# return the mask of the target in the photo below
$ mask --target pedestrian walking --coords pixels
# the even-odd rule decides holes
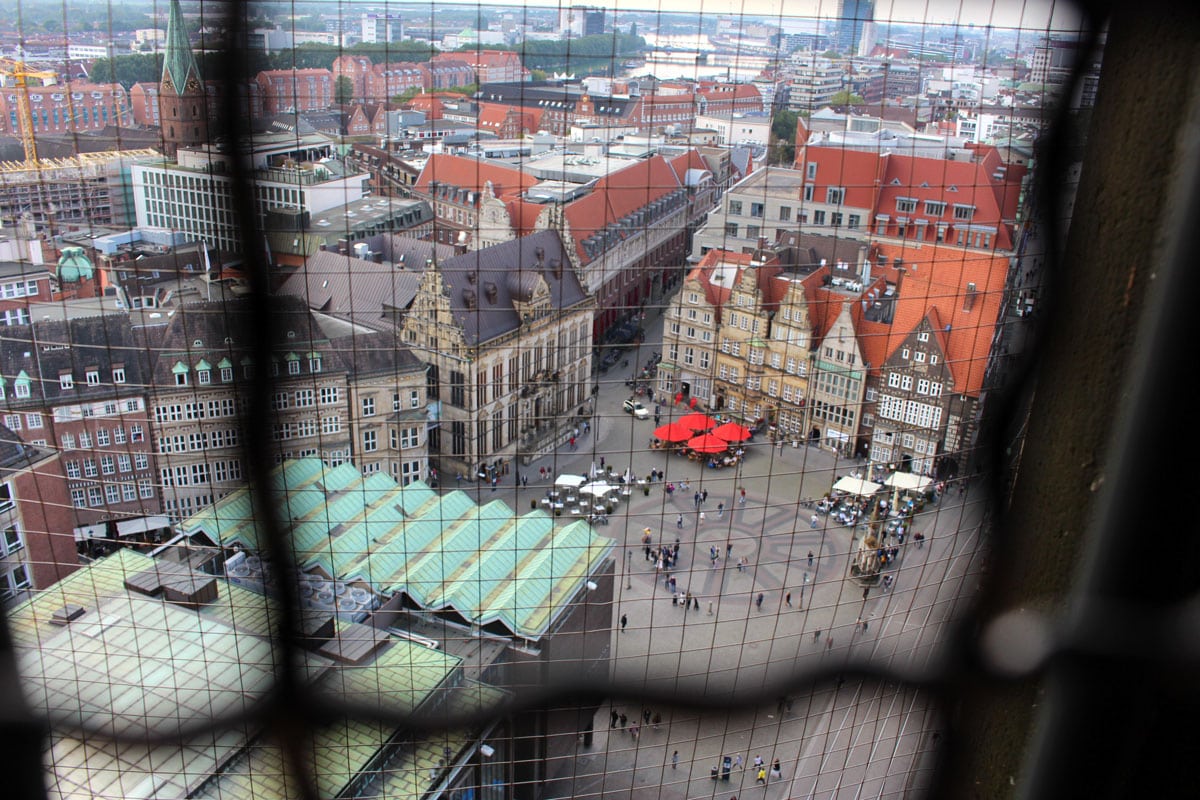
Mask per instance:
[[[694,506],[698,509],[700,505],[701,501],[701,496],[698,490],[694,495]]]
[[[627,723],[627,716],[625,713],[621,713],[619,717],[620,728],[625,730]]]
[[[622,614],[620,619],[620,623],[621,631],[624,632],[626,628],[628,620],[626,614]]]
[[[645,724],[649,724],[651,720],[652,714],[651,710],[647,708],[643,710],[643,719]]]
[[[827,642],[826,647],[827,650],[831,650],[833,645],[833,640],[832,636],[827,638]]]
[[[761,610],[764,599],[764,594],[760,592],[757,596],[756,601],[755,600],[758,610]]]
[[[660,414],[656,412],[654,415],[654,422],[656,426],[660,424],[661,419],[660,418]]]
[[[653,716],[652,723],[653,728],[655,731],[659,730],[661,722],[661,714],[656,711]]]
[[[498,476],[493,476],[491,483],[492,484],[491,489],[494,493],[497,489],[498,481]]]
[[[710,600],[708,603],[707,615],[712,616],[714,612],[713,609],[713,601]]]
[[[683,516],[681,513],[677,515],[677,528],[683,529]]]
[[[780,762],[777,757],[773,762],[771,773],[771,778],[776,779],[781,779],[781,766]]]
[[[723,518],[724,507],[724,503],[720,502],[718,505],[718,519]]]
[[[756,755],[754,762],[754,767],[757,769],[763,766],[765,762],[760,755]]]
[[[810,550],[807,555],[807,562],[809,567],[812,567],[814,563],[814,553]]]
[[[765,787],[767,774],[765,768],[760,767],[757,772],[756,781],[757,784],[763,784]]]
[[[819,629],[813,631],[813,638],[814,642],[818,641],[822,631]]]
[[[527,488],[528,484],[528,482],[527,475],[523,475],[521,476],[522,486],[526,488]]]
[[[791,607],[791,593],[789,592],[785,594],[785,605],[789,607]]]
[[[679,753],[676,749],[672,755],[671,759],[672,765],[672,769],[676,769],[679,761]]]
[[[693,610],[699,611],[700,607],[698,597],[693,597]]]
[[[727,540],[726,547],[726,557],[728,558],[731,554],[732,548],[733,546],[731,540]]]
[[[746,490],[743,486],[740,490],[739,504],[744,506],[746,503]]]
[[[810,519],[810,525],[812,529],[816,529],[818,525],[818,517],[814,512]]]
[[[577,450],[576,443],[576,437],[572,436],[569,440],[569,446],[572,451]]]
[[[921,549],[923,546],[925,537],[922,533],[918,532],[913,537],[918,549]]]
[[[742,757],[740,753],[738,753],[735,758],[734,763],[734,767],[738,769],[743,769],[743,761]]]
[[[701,493],[701,502],[702,504],[706,502],[707,500],[708,495],[708,491],[706,490],[702,490]]]
[[[705,516],[706,516],[704,511],[700,511],[698,516],[698,520],[700,524],[703,524],[705,520]]]
[[[640,727],[636,722],[631,725],[629,731],[632,737],[635,741],[638,739]]]
[[[610,709],[610,716],[611,717],[610,724],[610,728],[616,728],[619,718],[618,712],[614,709]]]

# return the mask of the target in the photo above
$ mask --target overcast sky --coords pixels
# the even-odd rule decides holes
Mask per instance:
[[[968,24],[1036,30],[1077,30],[1080,21],[1072,3],[1059,0],[876,0],[875,20],[918,24],[923,22]],[[553,7],[578,4],[611,8],[620,11],[673,11],[699,13],[715,16],[738,14],[779,19],[781,13],[788,17],[819,17],[829,19],[838,16],[839,0],[525,0],[528,6]],[[482,5],[521,6],[511,0],[481,0]],[[405,3],[388,3],[399,7]]]

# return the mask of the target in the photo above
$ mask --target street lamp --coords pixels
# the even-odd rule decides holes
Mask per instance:
[[[799,609],[803,611],[804,601],[804,596],[805,588],[810,578],[809,572],[805,571],[803,578],[803,582],[800,588]]]
[[[632,551],[627,549],[626,566],[627,582],[626,586],[627,590],[632,588],[631,565],[631,561]]]

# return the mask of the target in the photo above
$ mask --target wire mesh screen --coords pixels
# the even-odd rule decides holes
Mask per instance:
[[[1049,791],[1057,728],[1051,717],[1021,778],[1041,675],[1053,692],[1062,653],[1102,646],[1079,631],[1061,636],[1011,595],[1013,523],[1036,501],[1020,491],[1047,459],[1033,380],[1082,179],[1105,50],[1105,19],[1062,4],[819,2],[708,7],[329,2],[17,2],[0,25],[0,508],[5,722],[14,797],[672,798],[1001,796]],[[1062,597],[1080,551],[1040,551],[1035,594]],[[1171,84],[1184,108],[1190,61]],[[1181,42],[1157,39],[1165,64]]]

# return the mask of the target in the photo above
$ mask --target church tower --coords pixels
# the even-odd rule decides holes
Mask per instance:
[[[208,139],[207,105],[204,85],[188,37],[179,0],[171,0],[170,5],[163,70],[159,88],[160,122],[165,155],[173,157],[178,148],[201,144]]]

